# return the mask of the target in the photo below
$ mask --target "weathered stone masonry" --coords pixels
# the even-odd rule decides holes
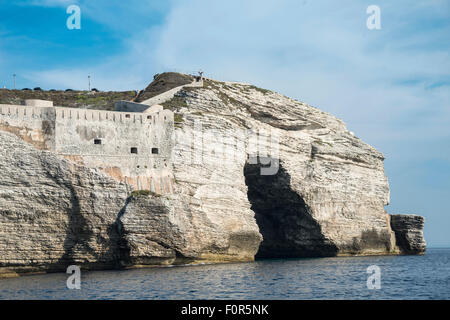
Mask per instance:
[[[171,169],[171,162],[173,122],[173,113],[169,110],[163,110],[162,106],[156,105],[151,107],[141,104],[143,112],[137,112],[131,108],[128,112],[91,110],[60,107],[53,107],[46,101],[26,101],[26,105],[0,105],[0,130],[11,132],[39,149],[51,151],[65,158],[91,168],[99,169],[118,181],[124,182],[136,189],[145,189],[161,194],[173,193],[174,178]],[[115,107],[120,110],[120,102]]]

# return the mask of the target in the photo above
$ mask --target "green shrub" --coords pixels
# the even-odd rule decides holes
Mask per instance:
[[[174,122],[176,122],[181,123],[179,122],[184,122],[184,120],[182,114],[178,113],[175,113],[174,116]]]
[[[134,197],[134,198],[146,196],[158,197],[161,196],[151,191],[147,190],[135,190],[131,192],[130,197]]]
[[[271,92],[271,91],[266,89],[260,88],[253,85],[252,86],[251,84],[250,89],[253,89],[260,92],[265,95],[266,94],[272,93]]]
[[[172,99],[161,104],[165,109],[170,109],[168,110],[174,111],[184,107],[188,108],[188,105],[183,97],[174,96]]]

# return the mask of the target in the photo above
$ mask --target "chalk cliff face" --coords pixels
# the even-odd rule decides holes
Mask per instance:
[[[252,216],[230,216],[230,221],[246,224],[236,232],[227,224],[213,224],[199,212],[191,212],[181,195],[128,197],[126,185],[117,182],[100,171],[78,165],[46,151],[41,151],[12,134],[0,131],[0,160],[2,175],[0,182],[0,277],[29,272],[50,271],[65,271],[68,265],[76,264],[86,269],[101,269],[177,263],[251,260],[257,251],[261,238],[256,224]]]
[[[125,185],[118,184],[110,178],[91,170],[61,159],[49,152],[40,151],[11,134],[0,132],[0,159],[2,175],[0,182],[0,259],[1,273],[47,270],[63,270],[72,262],[104,268],[110,266],[118,252],[113,243],[119,236],[113,226],[119,211],[123,206],[127,195]]]
[[[120,233],[123,237],[123,244],[126,249],[124,253],[123,264],[127,266],[139,265],[191,263],[204,261],[209,262],[232,261],[248,261],[253,259],[261,240],[257,225],[250,215],[248,218],[238,213],[229,215],[230,220],[241,224],[239,231],[235,231],[229,224],[215,224],[202,212],[192,210],[183,197],[174,195],[148,197],[144,196],[130,199],[119,218],[119,227]]]
[[[395,231],[397,243],[403,253],[408,254],[420,254],[424,253],[426,248],[426,244],[423,235],[423,229],[425,221],[423,217],[416,215],[407,215],[397,214],[391,216],[391,225],[393,230]]]
[[[384,208],[389,202],[389,188],[383,165],[383,155],[348,132],[344,123],[331,115],[305,104],[275,93],[244,84],[224,83],[206,80],[203,88],[187,88],[166,105],[182,115],[183,121],[178,131],[186,134],[193,130],[196,121],[202,123],[204,131],[214,129],[224,136],[239,129],[246,129],[258,132],[263,130],[279,136],[279,169],[276,175],[260,175],[261,165],[252,163],[248,159],[250,147],[239,149],[240,154],[235,161],[225,161],[216,137],[209,135],[203,137],[203,146],[208,146],[212,152],[203,151],[202,164],[193,165],[186,159],[174,160],[174,174],[183,192],[202,204],[198,208],[214,221],[226,220],[228,213],[238,209],[250,207],[254,214],[264,240],[257,255],[263,257],[308,256],[327,256],[353,254],[381,254],[398,252],[389,217]],[[182,143],[178,137],[174,155],[191,154],[184,152],[192,146]],[[179,103],[181,98],[184,104]]]
[[[174,194],[165,196],[157,195],[129,197],[126,185],[115,181],[98,170],[87,168],[63,159],[50,152],[38,150],[12,134],[0,131],[0,163],[2,174],[0,181],[0,276],[30,271],[63,271],[69,264],[78,264],[84,268],[96,269],[196,262],[249,261],[255,257],[294,257],[363,254],[422,254],[425,249],[422,230],[423,218],[416,216],[389,216],[384,208],[389,202],[389,185],[383,166],[383,155],[350,133],[339,119],[308,105],[275,93],[248,85],[205,80],[203,87],[185,88],[163,106],[174,110],[176,123],[172,167],[176,183]],[[253,149],[252,134],[257,132],[259,144],[267,148],[266,158]],[[270,175],[261,175],[261,170],[268,169],[263,159],[269,160],[278,169]],[[262,132],[271,137],[262,139]],[[270,139],[276,136],[279,145]]]

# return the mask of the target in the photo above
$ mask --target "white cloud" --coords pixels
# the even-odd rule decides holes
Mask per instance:
[[[78,0],[34,0],[30,1],[26,1],[21,3],[24,5],[40,6],[45,7],[66,7],[73,4],[78,4]]]
[[[390,139],[401,141],[411,137],[410,125],[421,131],[421,138],[447,138],[449,121],[449,92],[448,88],[450,59],[447,46],[440,44],[448,33],[448,24],[442,28],[420,28],[414,25],[423,16],[435,15],[439,18],[445,17],[441,1],[412,3],[405,1],[380,1],[382,16],[382,31],[369,31],[366,27],[366,3],[323,1],[220,1],[193,0],[189,1],[173,1],[173,6],[163,25],[135,31],[134,37],[126,40],[128,51],[118,56],[109,57],[105,62],[84,70],[49,70],[31,75],[49,83],[61,83],[68,87],[85,87],[87,73],[92,74],[101,88],[116,89],[135,89],[144,87],[152,78],[153,73],[169,69],[192,72],[201,68],[210,76],[225,80],[246,81],[290,95],[337,115],[348,123],[350,129],[378,147]],[[101,0],[95,6],[92,1],[84,4],[92,17],[96,11],[98,21],[114,21],[117,7],[104,8]],[[443,87],[427,88],[441,81],[448,81]],[[138,8],[144,12],[148,10],[146,2]],[[123,10],[131,17],[134,10]]]
[[[398,31],[392,29],[400,25],[394,17],[413,18],[417,15],[435,12],[442,17],[436,2],[432,4],[399,2],[394,5],[382,1],[382,31],[368,31],[365,24],[367,3],[325,1],[317,2],[284,1],[278,2],[249,1],[244,5],[237,1],[215,2],[198,0],[181,3],[172,11],[162,32],[156,58],[162,65],[175,66],[187,69],[200,66],[210,75],[225,79],[249,81],[278,90],[338,115],[354,127],[368,123],[378,122],[380,128],[396,125],[396,121],[425,110],[428,117],[446,115],[440,120],[448,122],[448,111],[449,99],[448,90],[426,89],[424,85],[443,79],[448,81],[450,61],[447,47],[430,50],[430,46],[408,50],[410,46],[420,44],[425,40],[433,44],[445,40],[445,30],[421,30],[415,34],[402,34],[402,39],[397,36]],[[448,136],[446,128],[430,128],[426,134],[436,136]],[[416,85],[401,85],[397,83],[410,79],[419,79]],[[372,130],[366,132],[361,126],[358,131],[367,136],[378,134]]]

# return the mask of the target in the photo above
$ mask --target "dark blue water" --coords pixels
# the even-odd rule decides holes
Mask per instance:
[[[81,290],[69,290],[66,286],[67,274],[36,275],[10,279],[0,279],[0,299],[275,299],[450,299],[450,249],[429,249],[424,256],[341,257],[335,258],[268,260],[246,263],[168,267],[118,271],[82,272],[81,283]],[[381,289],[369,290],[367,286],[367,266],[376,265],[381,268]]]

